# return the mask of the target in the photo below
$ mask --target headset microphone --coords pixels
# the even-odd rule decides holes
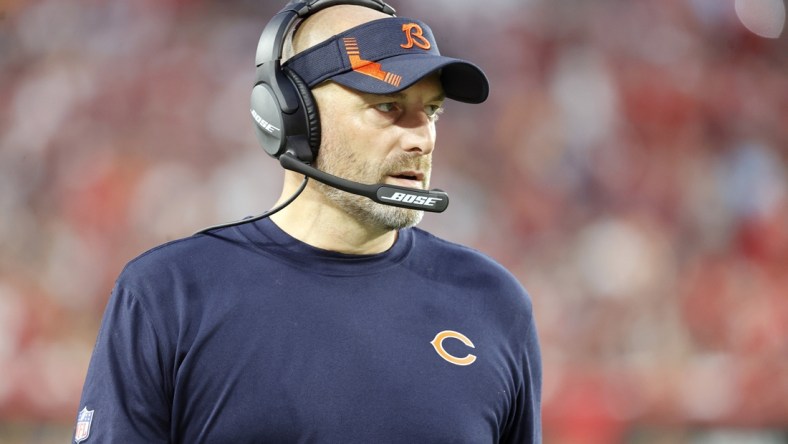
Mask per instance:
[[[441,190],[427,190],[384,184],[362,184],[337,177],[318,170],[312,166],[319,153],[321,142],[320,111],[310,89],[329,80],[361,93],[382,95],[397,93],[433,73],[439,73],[445,98],[468,103],[481,103],[487,98],[489,90],[487,78],[479,67],[464,60],[441,56],[431,30],[426,24],[414,19],[397,17],[394,9],[383,0],[291,0],[266,26],[260,38],[255,59],[257,76],[251,95],[250,111],[260,144],[269,155],[279,160],[283,167],[341,190],[366,197],[380,204],[433,212],[443,212],[449,205],[449,196]],[[388,17],[359,24],[283,60],[286,45],[300,22],[325,9],[339,5],[356,5],[378,11]]]
[[[323,172],[300,160],[288,150],[278,158],[283,168],[302,174],[337,189],[365,197],[382,204],[432,212],[442,212],[448,207],[449,197],[445,192],[436,189],[427,190],[384,184],[363,184],[351,181]]]
[[[449,206],[449,196],[439,189],[427,190],[384,184],[364,184],[347,180],[321,171],[312,166],[321,145],[320,112],[310,89],[328,80],[363,93],[383,95],[397,93],[433,73],[440,73],[440,80],[446,98],[467,103],[483,103],[489,95],[489,83],[483,71],[471,62],[441,55],[429,26],[417,20],[397,17],[394,9],[383,0],[291,0],[288,4],[271,19],[261,34],[255,59],[256,79],[251,93],[250,110],[258,140],[267,154],[278,159],[283,168],[305,175],[299,190],[278,206],[253,218],[219,225],[202,230],[206,232],[215,228],[233,226],[267,217],[289,205],[305,188],[309,178],[346,192],[366,197],[380,204],[431,212],[442,212]],[[300,22],[325,9],[338,5],[352,5],[366,7],[380,12],[390,17],[360,24],[283,60],[286,45]]]

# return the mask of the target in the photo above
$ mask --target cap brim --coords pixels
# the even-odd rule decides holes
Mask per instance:
[[[393,85],[357,71],[351,71],[332,76],[330,79],[344,86],[362,92],[374,94],[389,94],[401,91],[411,86],[430,74],[440,71],[440,78],[446,97],[457,101],[474,104],[484,102],[489,94],[489,85],[486,77],[482,70],[472,63],[459,59],[429,54],[403,54],[376,61],[381,65],[381,70],[399,73],[402,78],[398,85]]]

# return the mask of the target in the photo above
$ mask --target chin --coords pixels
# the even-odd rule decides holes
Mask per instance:
[[[323,184],[317,184],[328,200],[357,220],[365,222],[366,225],[387,231],[403,229],[417,225],[423,219],[424,211],[379,204],[367,198],[332,188]]]
[[[343,205],[345,210],[359,220],[365,221],[368,225],[374,227],[388,231],[403,229],[417,225],[423,218],[424,212],[420,210],[409,209],[385,205],[374,202],[368,199],[354,196],[349,200],[354,201],[348,205]]]
[[[422,219],[424,215],[424,211],[382,205],[373,202],[373,204],[379,207],[378,211],[374,211],[370,218],[375,223],[389,230],[399,230],[417,225]]]

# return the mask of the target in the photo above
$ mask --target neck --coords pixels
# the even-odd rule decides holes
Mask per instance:
[[[374,254],[381,253],[391,248],[397,237],[397,231],[371,226],[353,217],[327,200],[314,186],[314,182],[310,182],[302,194],[291,204],[271,217],[272,221],[290,236],[316,248],[348,254]],[[277,205],[285,200],[295,191],[303,176],[288,172],[295,176],[286,180],[284,189]]]

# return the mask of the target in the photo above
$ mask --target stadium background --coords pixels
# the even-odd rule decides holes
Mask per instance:
[[[490,100],[479,107],[450,103],[440,121],[434,185],[448,190],[454,199],[445,215],[428,215],[423,225],[443,236],[484,250],[511,269],[533,295],[542,342],[544,365],[544,432],[546,444],[604,443],[788,443],[788,41],[783,0],[483,0],[391,0],[401,15],[423,18],[436,32],[442,53],[470,58],[485,68],[493,84]],[[144,250],[214,223],[257,213],[269,207],[278,196],[282,170],[257,147],[247,109],[257,39],[267,19],[282,5],[279,1],[119,0],[0,0],[0,443],[66,443],[76,415],[81,386],[108,292],[124,263]]]

